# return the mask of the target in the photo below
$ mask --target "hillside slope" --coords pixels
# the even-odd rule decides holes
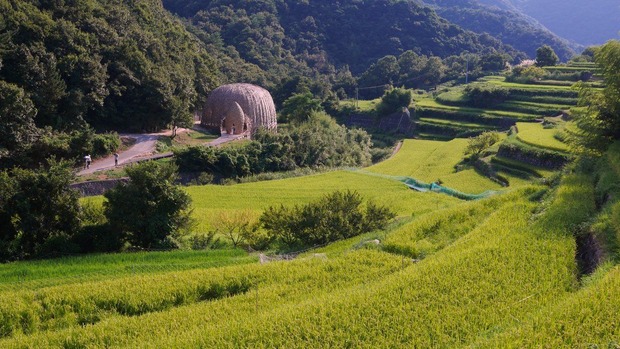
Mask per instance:
[[[486,32],[519,50],[526,52],[533,59],[536,55],[536,49],[545,44],[551,46],[562,60],[569,60],[575,53],[569,42],[553,33],[535,20],[525,15],[509,3],[501,2],[489,5],[477,0],[425,0],[425,3],[433,6],[439,15],[464,28],[479,33]]]
[[[122,2],[106,0],[86,0],[78,3],[0,0],[0,58],[1,64],[0,79],[24,91],[35,107],[33,120],[37,127],[49,126],[57,130],[83,129],[85,122],[100,129],[145,130],[158,130],[171,122],[190,119],[194,108],[216,84],[218,74],[213,61],[200,42],[156,0],[133,0]]]
[[[318,1],[267,0],[249,2],[234,0],[215,0],[196,2],[185,0],[164,0],[164,7],[186,18],[203,31],[203,39],[217,47],[224,47],[233,55],[238,55],[245,60],[266,70],[288,69],[281,64],[297,61],[301,67],[305,65],[320,72],[330,72],[337,66],[348,65],[354,74],[359,74],[378,59],[387,55],[397,55],[410,49],[420,54],[440,56],[458,55],[464,51],[474,52],[503,51],[515,56],[519,52],[488,35],[480,35],[466,30],[441,18],[431,9],[412,1]]]

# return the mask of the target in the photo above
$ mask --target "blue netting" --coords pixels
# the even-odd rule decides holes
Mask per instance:
[[[467,194],[451,188],[439,185],[435,183],[426,183],[410,177],[402,176],[394,176],[371,172],[369,171],[357,169],[348,169],[351,171],[384,178],[396,180],[402,182],[411,189],[421,192],[428,192],[428,191],[445,194],[465,200],[475,200],[488,197],[498,193],[498,191],[488,190],[479,194]]]

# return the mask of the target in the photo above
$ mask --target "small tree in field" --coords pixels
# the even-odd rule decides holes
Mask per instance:
[[[470,138],[467,146],[465,149],[465,155],[471,155],[473,159],[477,159],[483,151],[499,141],[500,139],[499,133],[494,131],[489,131],[483,133],[476,137]]]
[[[104,204],[105,214],[112,228],[122,231],[133,246],[148,248],[162,246],[170,235],[189,226],[191,222],[190,215],[190,209],[191,198],[179,186],[174,184],[177,174],[177,168],[173,163],[160,164],[156,162],[147,162],[126,168],[130,181],[125,184],[121,184],[104,194],[107,200]]]
[[[219,233],[223,235],[230,240],[234,247],[237,247],[252,239],[252,235],[258,228],[256,216],[251,210],[234,211],[230,211],[222,211],[212,223],[214,229]]]

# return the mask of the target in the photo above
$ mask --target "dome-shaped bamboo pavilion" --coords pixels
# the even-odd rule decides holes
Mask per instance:
[[[277,123],[275,107],[273,100],[269,92],[265,89],[255,85],[243,83],[235,83],[221,86],[212,91],[207,100],[206,105],[201,120],[201,125],[210,130],[216,132],[232,134],[242,134],[246,132],[252,134],[260,127],[275,131],[277,128]]]

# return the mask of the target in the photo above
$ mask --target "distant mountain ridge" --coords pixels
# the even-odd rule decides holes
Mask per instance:
[[[585,1],[571,0],[479,0],[486,3],[500,7],[516,9],[534,18],[556,34],[583,45],[601,44],[611,39],[620,39],[620,0],[589,0]]]
[[[163,0],[164,6],[169,10],[183,17],[189,18],[191,23],[204,31],[203,37],[214,44],[234,50],[233,54],[263,69],[278,69],[279,61],[292,59],[309,64],[313,69],[332,70],[334,66],[348,65],[354,74],[359,74],[378,59],[387,55],[397,55],[410,49],[420,54],[444,57],[469,52],[478,53],[498,51],[508,53],[515,58],[520,52],[488,34],[481,34],[466,30],[440,17],[430,8],[412,0],[404,1],[378,0],[350,0],[338,1],[322,0],[304,1],[282,0],[258,0],[249,2],[238,0],[208,0],[204,1],[180,0]]]
[[[576,53],[574,49],[577,45],[558,36],[542,25],[535,19],[526,15],[516,6],[508,0],[424,0],[424,3],[433,7],[439,15],[464,28],[479,33],[487,33],[499,39],[504,43],[512,46],[519,50],[526,52],[531,58],[535,57],[537,48],[545,44],[551,46],[563,61],[568,60]]]

